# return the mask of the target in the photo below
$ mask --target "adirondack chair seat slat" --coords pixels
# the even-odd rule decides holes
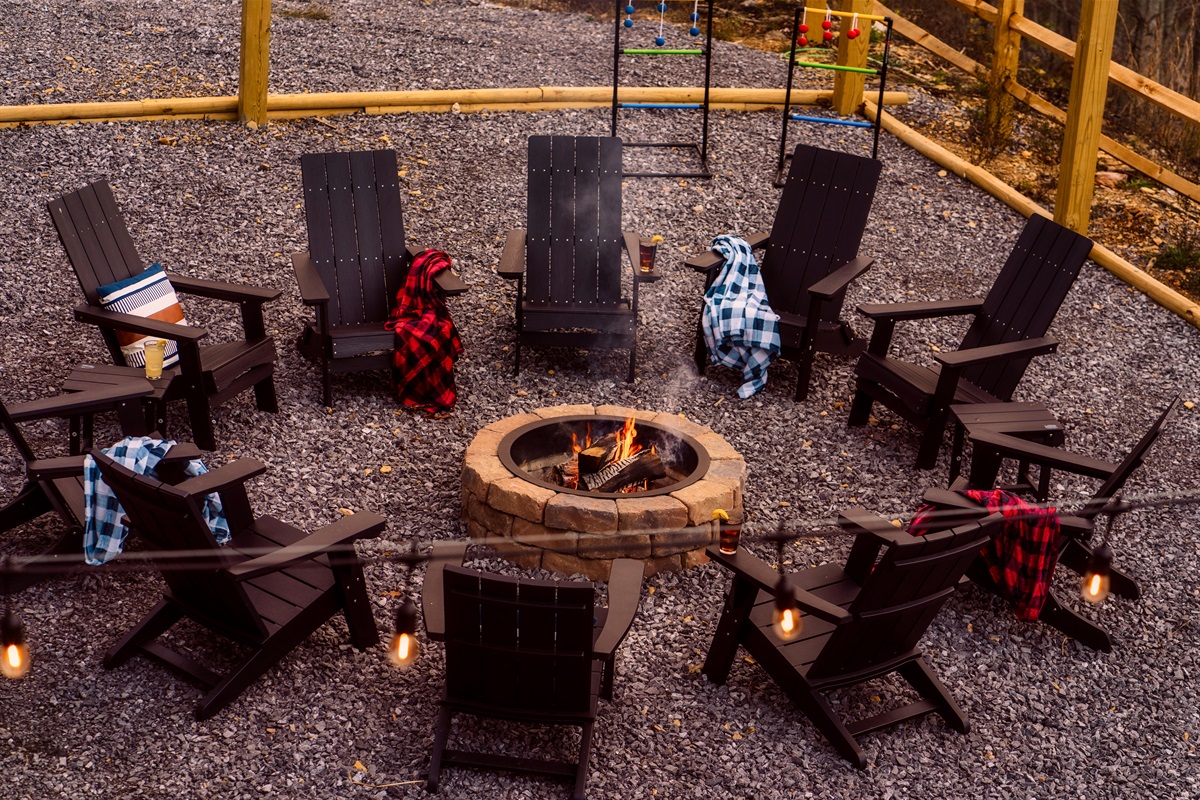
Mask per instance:
[[[857,374],[865,379],[896,386],[895,392],[902,401],[895,410],[899,413],[907,412],[919,419],[925,418],[928,414],[935,395],[941,371],[940,365],[926,366],[889,357],[882,357],[869,353],[863,353],[856,368]],[[953,403],[996,403],[998,399],[966,380],[959,380],[955,387]],[[887,397],[879,399],[886,404]]]

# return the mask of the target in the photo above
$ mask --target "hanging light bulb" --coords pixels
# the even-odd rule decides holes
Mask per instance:
[[[801,615],[797,604],[794,589],[782,573],[775,589],[775,601],[773,615],[773,629],[776,636],[785,641],[790,641],[796,638],[800,633],[802,628]]]
[[[1085,601],[1095,604],[1103,602],[1109,596],[1111,567],[1114,555],[1112,550],[1105,541],[1094,550],[1088,562],[1082,582],[1082,596]]]
[[[392,664],[403,670],[411,666],[417,659],[419,652],[418,641],[416,637],[417,615],[417,609],[411,598],[406,598],[398,610],[396,617],[394,634],[389,642],[388,655]]]
[[[0,674],[7,678],[14,679],[22,678],[28,673],[30,665],[29,651],[26,641],[24,627],[20,617],[9,609],[0,622]]]

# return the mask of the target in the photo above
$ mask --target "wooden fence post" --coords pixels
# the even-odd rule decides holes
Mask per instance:
[[[1012,118],[1014,107],[1014,97],[1004,88],[1007,81],[1016,80],[1018,67],[1021,37],[1010,25],[1010,20],[1015,16],[1023,16],[1025,0],[999,0],[997,20],[995,27],[991,68],[989,74],[986,113],[987,130],[995,134],[998,143],[1007,143],[1012,138]]]
[[[1105,106],[1107,85],[1112,52],[1118,3],[1113,0],[1083,0],[1061,159],[1059,179],[1055,202],[1055,222],[1085,235],[1089,225],[1099,142]]]
[[[860,21],[859,26],[861,35],[854,39],[847,38],[846,33],[851,27],[852,18],[840,18],[839,23],[838,51],[837,64],[858,67],[866,67],[870,44],[870,38],[873,22],[869,20]],[[848,116],[854,113],[862,103],[865,78],[864,74],[855,72],[837,71],[834,76],[833,107],[840,116]],[[866,14],[871,12],[872,0],[852,0],[842,4],[842,10],[848,13]]]
[[[266,125],[270,45],[271,0],[242,0],[242,17],[238,95],[238,119],[251,127]]]

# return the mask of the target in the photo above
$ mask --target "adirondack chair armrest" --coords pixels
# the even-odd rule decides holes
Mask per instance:
[[[179,484],[177,488],[195,494],[207,494],[221,491],[225,488],[243,484],[248,480],[264,473],[267,467],[256,458],[246,457],[228,463],[211,470],[205,474],[191,478]]]
[[[291,259],[303,303],[307,305],[327,305],[331,298],[327,288],[318,273],[309,252],[298,252],[292,254]]]
[[[613,561],[609,582],[608,614],[603,627],[593,647],[594,656],[607,658],[612,655],[630,630],[639,605],[644,576],[644,567],[641,562],[633,559],[618,559]]]
[[[640,246],[641,236],[631,231],[622,231],[623,245],[630,262],[635,285],[641,283],[651,283],[660,280],[663,275],[656,266],[646,272],[640,269]]]
[[[16,422],[57,418],[114,410],[124,402],[149,395],[154,391],[148,381],[138,382],[131,381],[126,385],[98,388],[76,393],[66,393],[8,406],[9,415]]]
[[[495,272],[502,277],[511,280],[518,280],[524,275],[525,267],[525,251],[526,231],[522,229],[513,229],[508,232],[502,252],[500,261]]]
[[[169,323],[143,317],[106,310],[83,303],[75,307],[74,314],[76,320],[107,328],[126,331],[173,340],[181,344],[188,343],[195,345],[208,334],[208,330],[202,327]]]
[[[963,511],[982,511],[983,507],[978,503],[954,490],[938,488],[930,488],[922,495],[922,501],[926,504]]]
[[[955,300],[923,301],[883,304],[859,304],[857,308],[858,312],[872,319],[879,320],[909,320],[961,315],[977,313],[982,307],[984,301],[977,299],[959,299]]]
[[[1006,434],[989,431],[977,431],[969,436],[973,444],[989,449],[1005,457],[1018,459],[1035,463],[1041,466],[1105,480],[1110,477],[1118,465]]]
[[[830,273],[824,278],[811,285],[808,294],[827,300],[848,287],[851,282],[869,270],[874,263],[874,258],[859,256]]]
[[[711,559],[727,566],[738,578],[749,581],[760,590],[773,593],[779,580],[779,573],[763,560],[752,554],[744,548],[740,548],[732,555],[722,554],[716,546],[711,546],[705,551]],[[840,624],[850,619],[849,614],[843,609],[808,592],[792,584],[799,604],[808,613],[835,624]]]
[[[242,285],[183,276],[172,273],[169,278],[171,284],[178,292],[220,300],[260,306],[279,298],[283,292],[273,288]]]
[[[710,250],[684,260],[684,266],[692,269],[698,272],[708,272],[717,268],[723,263],[722,256]]]
[[[1093,519],[1086,518],[1077,516],[1060,514],[1058,517],[1060,528],[1060,535],[1078,539],[1089,539],[1093,532],[1095,523]]]
[[[465,293],[469,288],[468,284],[452,269],[440,271],[434,278],[434,282],[445,296],[454,296]],[[426,249],[420,245],[409,242],[406,246],[409,262]]]
[[[990,362],[1026,358],[1054,352],[1057,348],[1059,342],[1051,337],[1040,337],[1032,339],[1004,343],[937,354],[933,358],[946,367],[957,370],[969,366]]]
[[[461,541],[449,542],[434,542],[426,571],[421,598],[421,609],[427,636],[433,641],[440,641],[445,637],[445,609],[443,591],[445,566],[463,564],[469,544]]]
[[[697,271],[706,272],[720,266],[723,262],[723,257],[711,250],[707,251],[685,260],[684,265]],[[754,249],[766,246],[770,239],[770,231],[761,231],[746,236],[745,241]]]
[[[272,573],[303,562],[318,556],[337,553],[355,555],[354,542],[362,538],[377,538],[387,526],[387,519],[381,515],[367,510],[350,516],[344,517],[288,546],[229,568],[227,572],[233,579],[241,581]]]
[[[31,461],[27,463],[26,470],[27,478],[32,481],[49,480],[82,475],[84,466],[84,456],[79,455]]]
[[[860,506],[840,511],[837,523],[844,531],[858,535],[865,534],[878,540],[882,543],[903,541],[911,535],[886,520]]]

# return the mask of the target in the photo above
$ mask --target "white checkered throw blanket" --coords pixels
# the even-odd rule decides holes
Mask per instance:
[[[723,269],[706,293],[702,328],[711,363],[742,370],[744,383],[738,388],[738,397],[745,399],[759,392],[766,384],[768,366],[781,351],[781,342],[778,326],[779,316],[770,308],[757,263],[750,246],[745,240],[731,235],[721,235],[712,240],[711,249],[724,257]]]
[[[117,557],[122,551],[128,530],[122,522],[124,511],[112,490],[103,480],[94,458],[88,454],[84,462],[85,521],[84,550],[86,564],[99,566]],[[127,437],[102,452],[118,463],[136,473],[157,478],[155,468],[176,442],[147,437]],[[218,544],[228,543],[231,534],[219,495],[215,493],[206,496],[202,512]],[[202,461],[196,459],[188,462],[184,473],[192,478],[208,472]]]

